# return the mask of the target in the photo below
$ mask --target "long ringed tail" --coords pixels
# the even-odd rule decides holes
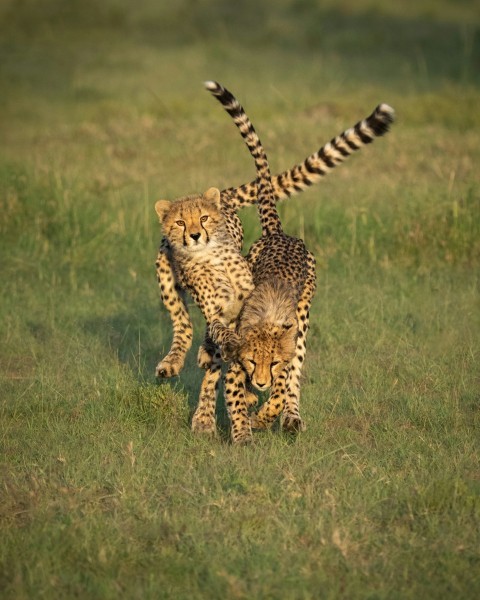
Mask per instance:
[[[272,185],[270,169],[267,156],[262,144],[249,118],[241,105],[232,93],[215,81],[206,81],[205,86],[220,103],[232,118],[240,132],[255,162],[258,186],[258,209],[262,231],[262,235],[270,235],[282,231],[281,223],[275,205],[275,196]]]
[[[395,118],[394,109],[387,104],[383,103],[377,106],[370,116],[360,121],[355,125],[334,138],[299,164],[272,179],[276,200],[291,196],[306,189],[310,186],[319,182],[333,169],[342,163],[355,152],[388,132]],[[236,188],[230,188],[222,192],[226,197],[234,196],[239,207],[253,204],[252,194],[255,186],[255,181]]]

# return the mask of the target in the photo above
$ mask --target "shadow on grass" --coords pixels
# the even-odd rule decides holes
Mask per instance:
[[[134,315],[127,313],[116,314],[106,318],[97,318],[85,321],[83,325],[83,331],[98,338],[108,351],[116,354],[120,362],[128,367],[140,385],[158,382],[159,391],[165,386],[185,394],[188,399],[189,425],[197,404],[203,372],[196,364],[197,350],[203,338],[203,327],[194,322],[194,340],[183,370],[178,377],[166,380],[156,380],[154,374],[156,365],[161,356],[160,349],[168,348],[171,338],[171,327],[167,317],[161,316],[161,328],[153,312],[144,315],[142,320],[138,321],[138,314]],[[223,394],[223,384],[219,389],[216,408],[217,434],[222,442],[230,442],[230,425]],[[296,434],[283,433],[277,421],[271,429],[277,435],[282,435],[287,444],[294,444],[298,438]],[[268,394],[259,394],[259,405],[268,398]],[[158,343],[153,337],[153,332],[160,331],[160,339]],[[255,432],[256,437],[261,436],[263,432]]]
[[[171,341],[171,325],[167,317],[162,314],[160,320],[152,309],[151,313],[143,314],[143,319],[139,320],[139,314],[120,313],[104,318],[94,318],[83,322],[82,327],[87,334],[95,336],[105,347],[109,352],[113,352],[121,363],[127,366],[135,379],[141,384],[156,382],[159,387],[166,386],[182,391],[188,397],[189,415],[190,421],[197,404],[203,372],[197,365],[196,360],[197,350],[203,338],[203,325],[194,322],[194,339],[192,347],[187,356],[184,368],[179,376],[171,379],[161,380],[156,379],[154,374],[156,365],[166,352]],[[229,423],[223,396],[223,388],[220,386],[217,402],[217,425],[222,439],[228,439]],[[153,337],[158,333],[160,334],[158,340]]]

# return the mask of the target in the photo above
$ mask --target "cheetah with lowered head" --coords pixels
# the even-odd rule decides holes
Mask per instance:
[[[251,428],[268,428],[283,410],[283,429],[294,432],[300,431],[305,427],[299,413],[300,377],[305,356],[310,306],[315,290],[316,273],[314,256],[307,250],[303,241],[285,234],[276,209],[269,165],[266,154],[255,130],[242,107],[230,92],[215,82],[207,82],[206,87],[216,97],[233,119],[254,158],[257,171],[258,191],[258,211],[263,235],[251,248],[246,259],[251,267],[255,288],[245,301],[237,322],[237,332],[240,338],[240,345],[236,360],[232,362],[226,375],[225,395],[227,407],[230,417],[233,443],[247,443],[251,441]],[[249,420],[248,409],[252,396],[247,390],[247,383],[262,391],[271,388],[270,398]],[[393,119],[393,109],[383,103],[377,109],[383,116],[385,133]]]

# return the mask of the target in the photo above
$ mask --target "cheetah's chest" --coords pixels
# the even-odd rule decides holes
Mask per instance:
[[[238,315],[245,299],[253,289],[252,276],[248,264],[244,258],[231,248],[215,248],[215,252],[198,252],[179,261],[179,274],[182,285],[186,288],[203,311],[209,315],[220,315],[228,322],[233,321]]]

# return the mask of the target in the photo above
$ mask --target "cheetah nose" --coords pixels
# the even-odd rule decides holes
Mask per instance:
[[[266,388],[267,384],[266,382],[259,382],[257,379],[256,384],[257,388],[262,389]]]
[[[199,240],[201,234],[198,232],[196,233],[191,233],[190,236],[194,241],[198,241],[198,238]]]

